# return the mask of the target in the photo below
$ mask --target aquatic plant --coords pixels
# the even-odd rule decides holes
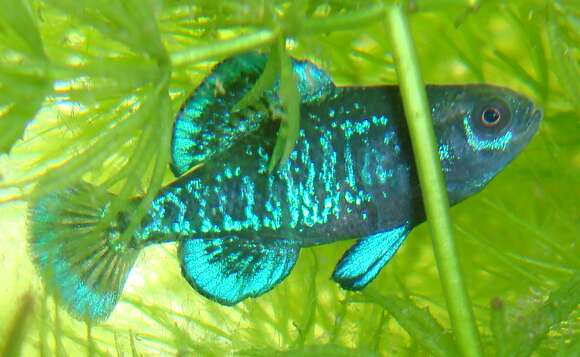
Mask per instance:
[[[311,249],[303,254],[293,275],[270,294],[228,309],[200,297],[180,278],[172,246],[149,248],[130,277],[128,289],[111,320],[93,327],[70,319],[42,289],[27,255],[25,211],[21,200],[67,185],[81,177],[118,193],[109,217],[124,207],[132,195],[145,194],[147,198],[133,215],[136,223],[160,185],[172,181],[167,165],[171,124],[177,110],[215,62],[246,50],[278,51],[282,75],[288,55],[311,60],[330,72],[337,84],[397,83],[395,68],[410,59],[392,57],[402,33],[394,32],[391,3],[379,1],[174,1],[0,0],[0,151],[11,154],[0,160],[2,205],[0,211],[3,298],[0,304],[0,345],[7,354],[40,352],[43,356],[85,353],[92,355],[151,354],[218,355],[224,352],[243,355],[364,355],[417,354],[452,355],[459,352],[441,287],[426,226],[416,231],[383,274],[360,294],[345,293],[327,279],[347,242]],[[574,181],[580,172],[578,125],[580,86],[578,51],[580,41],[579,8],[574,1],[516,1],[508,3],[467,1],[411,1],[405,3],[425,83],[487,82],[509,86],[532,96],[545,107],[546,117],[539,135],[525,153],[483,193],[453,209],[453,222],[458,254],[464,267],[465,285],[458,293],[471,296],[484,354],[511,355],[572,355],[580,350],[577,304],[580,300],[578,186]],[[282,160],[291,145],[298,118],[290,114],[279,142],[278,157]],[[291,81],[282,79],[287,106],[290,110],[296,100]],[[434,210],[446,216],[444,206]]]

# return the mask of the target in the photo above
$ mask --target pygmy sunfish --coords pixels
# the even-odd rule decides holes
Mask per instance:
[[[231,110],[256,83],[267,63],[267,56],[251,53],[234,57],[219,64],[184,104],[175,121],[172,142],[172,170],[178,178],[159,192],[129,244],[119,245],[118,238],[130,221],[131,209],[121,212],[107,229],[96,228],[115,196],[86,182],[43,196],[30,203],[29,223],[32,255],[47,285],[75,317],[90,321],[101,321],[108,317],[116,305],[128,275],[141,249],[151,244],[175,241],[179,242],[178,256],[185,279],[201,294],[222,304],[233,305],[247,298],[262,295],[277,285],[289,274],[296,262],[301,248],[348,239],[357,239],[336,266],[332,278],[345,289],[356,290],[364,288],[393,256],[413,228],[426,219],[398,86],[336,87],[327,73],[307,61],[292,61],[300,100],[301,125],[297,142],[287,161],[271,173],[268,168],[281,118],[285,115],[279,96],[278,80],[251,105],[239,110]],[[428,86],[427,91],[450,201],[453,205],[479,191],[523,149],[538,129],[543,113],[527,98],[508,89],[487,85],[456,85],[452,86]]]

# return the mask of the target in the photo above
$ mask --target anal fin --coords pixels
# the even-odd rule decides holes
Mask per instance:
[[[337,265],[333,273],[332,278],[341,285],[341,287],[347,290],[360,290],[370,283],[378,274],[383,267],[387,264],[399,248],[406,237],[410,230],[406,225],[403,225],[385,232],[378,233],[358,240],[343,256]]]
[[[249,297],[257,297],[267,292],[283,280],[290,272],[294,266],[299,255],[299,247],[289,241],[281,240],[275,240],[265,241],[231,235],[217,239],[189,239],[182,242],[179,248],[179,256],[183,275],[193,288],[201,294],[210,299],[225,305],[233,305]]]

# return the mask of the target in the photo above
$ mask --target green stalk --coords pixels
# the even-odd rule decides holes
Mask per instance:
[[[355,11],[342,15],[336,15],[325,18],[307,18],[302,24],[303,30],[300,31],[311,35],[315,33],[333,32],[343,30],[348,30],[352,31],[353,28],[366,26],[377,21],[384,17],[385,9],[385,5],[381,3],[359,11]]]
[[[272,44],[277,39],[281,32],[278,28],[273,30],[260,30],[246,35],[242,35],[238,37],[205,45],[201,45],[190,49],[175,53],[171,55],[171,62],[174,67],[180,67],[212,59],[215,59],[236,53],[247,51],[263,46]]]
[[[18,310],[15,315],[11,325],[6,326],[5,345],[0,347],[0,356],[20,356],[28,330],[28,323],[33,312],[34,298],[29,292],[21,299],[22,301]]]
[[[450,218],[447,192],[441,168],[429,106],[411,33],[406,15],[401,5],[393,5],[388,13],[388,23],[402,97],[407,120],[427,217],[433,239],[434,250],[454,333],[460,352],[465,356],[481,356],[480,341],[470,301],[465,285],[453,236]]]

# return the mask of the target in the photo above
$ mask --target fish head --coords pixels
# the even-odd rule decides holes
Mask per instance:
[[[439,153],[451,201],[455,203],[482,189],[509,163],[523,150],[537,132],[543,116],[543,111],[525,96],[506,88],[488,85],[468,85],[466,86],[450,86],[432,87],[428,89],[438,144]]]

